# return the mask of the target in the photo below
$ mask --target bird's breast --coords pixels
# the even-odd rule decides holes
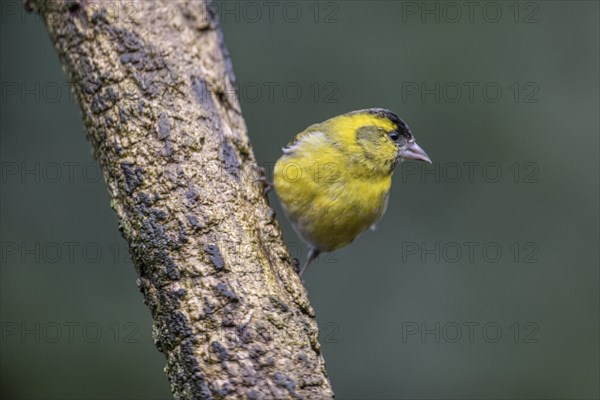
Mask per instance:
[[[349,244],[361,233],[379,220],[385,211],[389,189],[391,184],[391,176],[373,176],[368,179],[356,176],[348,169],[340,168],[338,163],[316,162],[306,162],[306,160],[290,158],[286,163],[281,163],[275,172],[275,188],[288,216],[293,223],[296,230],[306,241],[323,251],[331,251]]]

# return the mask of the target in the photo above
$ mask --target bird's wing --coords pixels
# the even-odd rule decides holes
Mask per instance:
[[[299,143],[305,138],[313,134],[321,132],[321,124],[314,124],[309,127],[292,138],[292,140],[282,149],[285,154],[288,154],[292,152],[294,147]]]

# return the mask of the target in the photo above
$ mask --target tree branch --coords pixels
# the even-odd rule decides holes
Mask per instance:
[[[320,351],[317,325],[305,291],[291,264],[290,257],[281,239],[280,230],[256,180],[256,164],[235,93],[225,88],[234,88],[234,76],[215,13],[205,1],[143,1],[29,0],[26,7],[41,14],[80,104],[89,139],[102,171],[139,277],[138,284],[154,319],[153,332],[157,348],[167,356],[166,372],[176,398],[329,398],[333,397]]]

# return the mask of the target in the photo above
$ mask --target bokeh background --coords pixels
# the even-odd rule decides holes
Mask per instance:
[[[321,330],[321,342],[332,384],[339,399],[446,398],[590,399],[599,397],[599,9],[597,1],[474,2],[470,3],[367,1],[336,2],[217,2],[239,84],[237,88],[256,156],[269,171],[290,137],[311,123],[358,108],[385,107],[397,111],[435,162],[433,166],[405,162],[397,168],[387,214],[374,232],[366,232],[354,244],[319,260],[305,279]],[[150,315],[135,284],[136,276],[83,129],[78,106],[69,94],[66,81],[42,22],[14,2],[2,2],[0,55],[2,88],[1,111],[1,398],[27,399],[170,399],[170,388],[162,371],[165,359],[152,345]],[[272,197],[290,251],[302,260],[307,253]]]

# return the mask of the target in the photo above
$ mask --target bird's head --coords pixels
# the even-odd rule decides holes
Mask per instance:
[[[391,173],[398,161],[407,160],[420,160],[431,163],[429,156],[416,142],[408,126],[396,114],[386,109],[373,108],[351,112],[327,121],[332,131],[339,132],[343,147],[348,150],[352,159],[368,167],[374,172]]]

